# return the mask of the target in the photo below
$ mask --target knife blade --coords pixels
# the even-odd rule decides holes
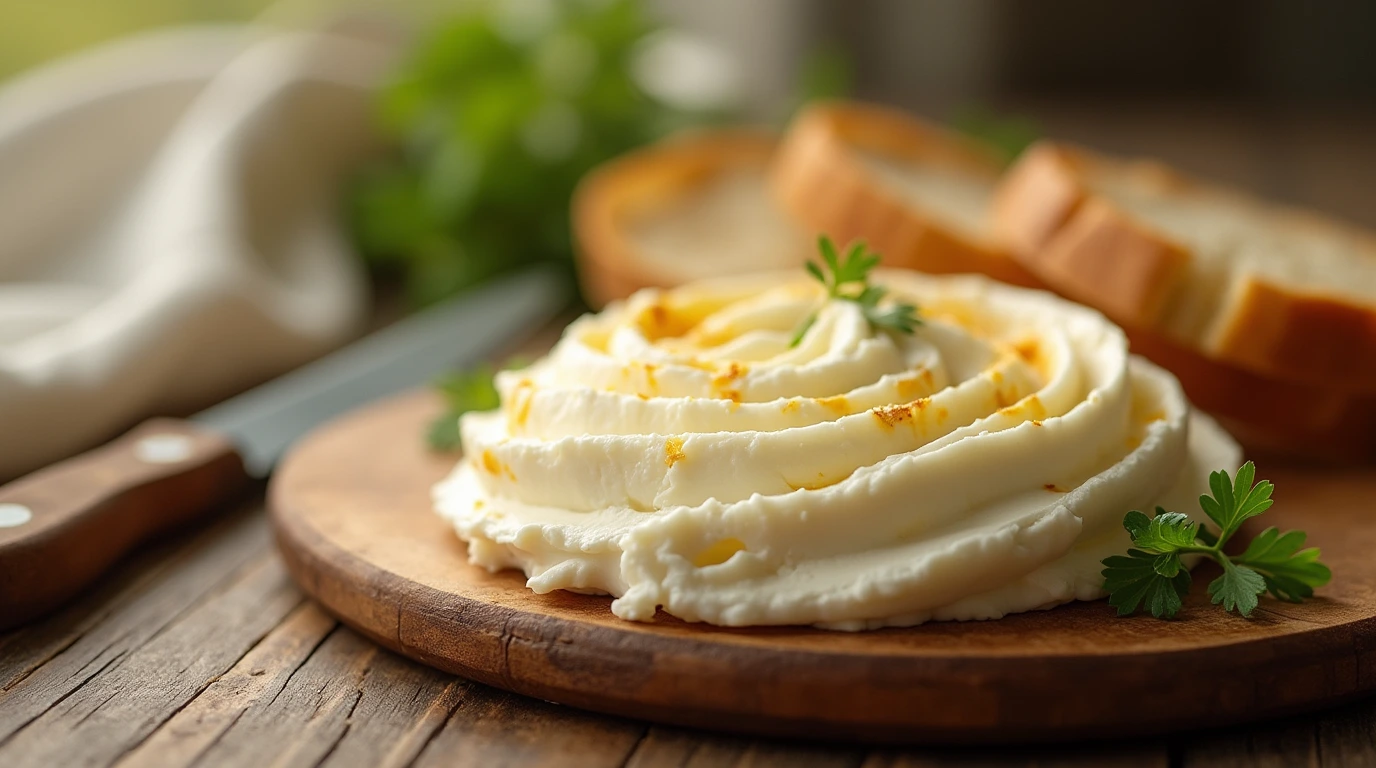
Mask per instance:
[[[478,362],[549,322],[567,306],[572,293],[568,281],[553,268],[535,268],[488,284],[398,322],[318,360],[184,420],[152,418],[111,443],[0,486],[0,629],[10,628],[49,611],[75,596],[139,543],[200,516],[252,486],[251,479],[265,477],[289,445],[316,426],[380,396],[422,384],[448,370]]]

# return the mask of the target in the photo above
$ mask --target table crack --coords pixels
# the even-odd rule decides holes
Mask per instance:
[[[265,710],[271,709],[280,696],[290,685],[291,681],[305,664],[315,655],[323,644],[341,628],[337,621],[329,632],[324,633],[321,637],[312,647],[309,653],[302,657],[301,661],[293,667],[281,686],[263,708]]]
[[[8,734],[0,739],[0,747],[2,747],[27,727],[57,707],[126,656],[131,649],[124,649],[113,656],[96,670],[88,675],[70,690],[66,692],[41,711],[21,723]]]
[[[631,746],[622,760],[616,768],[628,768],[628,767],[648,737],[650,732],[650,727],[643,726],[636,740]]]

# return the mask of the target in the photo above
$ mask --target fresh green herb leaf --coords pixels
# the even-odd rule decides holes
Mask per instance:
[[[1125,556],[1114,556],[1104,560],[1105,589],[1109,592],[1109,604],[1118,609],[1118,615],[1125,616],[1135,613],[1141,605],[1156,618],[1174,618],[1182,606],[1182,599],[1192,585],[1189,571],[1179,566],[1177,555],[1168,555],[1176,561],[1174,575],[1163,575],[1157,565],[1158,555],[1131,548]]]
[[[1263,480],[1254,485],[1255,466],[1250,460],[1237,471],[1236,481],[1232,481],[1226,471],[1216,471],[1210,474],[1210,487],[1214,496],[1200,496],[1201,509],[1221,528],[1220,541],[1224,542],[1248,519],[1264,512],[1274,503],[1270,498],[1273,488],[1271,482]]]
[[[873,327],[897,332],[905,334],[912,334],[921,321],[916,317],[916,309],[915,305],[900,302],[891,304],[885,308],[862,304],[866,318]]]
[[[823,235],[818,237],[818,249],[823,265],[809,261],[806,265],[807,272],[826,287],[828,300],[841,300],[853,302],[860,306],[866,319],[874,329],[910,335],[921,322],[916,313],[917,308],[910,303],[896,302],[882,303],[888,291],[880,286],[868,284],[869,274],[882,261],[879,255],[868,251],[863,241],[853,241],[843,258],[829,237]],[[799,344],[818,316],[814,312],[800,324],[793,337],[790,346]]]
[[[1137,510],[1134,510],[1127,513],[1124,518],[1123,525],[1134,541],[1150,527],[1151,519],[1147,515]]]
[[[436,381],[435,386],[446,406],[446,411],[432,422],[427,433],[427,441],[432,450],[446,452],[457,450],[460,446],[459,419],[463,414],[473,411],[487,411],[500,407],[500,396],[494,384],[496,369],[490,364],[485,363],[464,371],[447,374]],[[526,362],[514,359],[508,361],[504,368],[508,370],[523,367]]]
[[[1190,587],[1189,573],[1183,566],[1181,555],[1203,555],[1222,565],[1223,574],[1207,586],[1213,603],[1248,618],[1257,606],[1259,595],[1269,591],[1275,598],[1296,603],[1313,595],[1315,589],[1331,581],[1331,570],[1320,562],[1318,548],[1301,549],[1307,536],[1301,530],[1282,533],[1272,526],[1256,536],[1240,557],[1225,554],[1222,546],[1250,519],[1271,508],[1273,485],[1267,481],[1255,481],[1255,464],[1247,461],[1232,478],[1223,470],[1210,474],[1211,495],[1200,496],[1201,510],[1221,528],[1218,534],[1182,514],[1158,508],[1152,518],[1137,510],[1128,512],[1122,521],[1135,547],[1125,556],[1112,556],[1103,561],[1104,588],[1109,594],[1109,603],[1122,615],[1131,615],[1142,606],[1158,618],[1174,617]]]
[[[1181,513],[1168,512],[1157,506],[1155,516],[1149,519],[1146,525],[1135,531],[1129,526],[1126,517],[1124,524],[1133,535],[1133,542],[1142,548],[1159,553],[1172,553],[1191,547],[1195,544],[1197,524]],[[1145,515],[1137,511],[1138,516],[1145,519]]]
[[[437,452],[450,452],[458,450],[461,445],[461,439],[457,417],[452,417],[447,413],[432,420],[427,430],[426,437],[430,449]]]
[[[1299,602],[1313,595],[1313,590],[1331,581],[1331,569],[1317,561],[1321,552],[1316,548],[1301,549],[1307,536],[1303,531],[1293,531],[1282,534],[1274,527],[1270,527],[1254,538],[1246,551],[1235,560],[1260,572],[1268,590],[1278,599],[1290,602]]]
[[[1235,564],[1225,557],[1222,561],[1223,574],[1208,585],[1208,590],[1214,604],[1222,604],[1224,610],[1230,612],[1235,609],[1244,617],[1248,617],[1258,604],[1258,595],[1264,592],[1266,588],[1263,578],[1255,571],[1249,568]]]
[[[1184,567],[1179,555],[1175,553],[1158,555],[1153,563],[1153,568],[1158,575],[1168,578],[1174,578],[1181,572]]]
[[[817,315],[815,313],[808,316],[798,327],[795,331],[790,343],[790,347],[795,347],[800,343],[817,319]]]

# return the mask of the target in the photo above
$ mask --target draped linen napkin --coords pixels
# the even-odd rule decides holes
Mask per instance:
[[[180,412],[209,403],[317,356],[355,334],[367,308],[365,279],[338,222],[340,183],[379,143],[371,113],[372,92],[385,74],[397,44],[382,36],[340,32],[282,33],[247,26],[176,29],[114,44],[29,74],[0,90],[0,478],[11,477],[91,446],[148,414]]]

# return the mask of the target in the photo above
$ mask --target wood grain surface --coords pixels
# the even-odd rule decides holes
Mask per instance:
[[[508,690],[579,707],[680,725],[789,737],[934,742],[1058,740],[1186,729],[1202,723],[1260,718],[1333,703],[1376,687],[1376,561],[1376,529],[1367,523],[1376,499],[1376,478],[1364,470],[1300,470],[1264,465],[1261,474],[1276,481],[1278,502],[1265,523],[1307,529],[1339,577],[1317,599],[1298,606],[1266,600],[1250,621],[1223,613],[1197,588],[1179,621],[1164,622],[1144,616],[1118,620],[1104,602],[1078,603],[992,622],[934,623],[915,628],[849,634],[802,628],[725,629],[678,621],[661,613],[654,623],[623,622],[610,614],[608,598],[564,593],[534,595],[516,570],[493,574],[467,564],[463,544],[431,510],[430,487],[451,468],[457,457],[429,454],[419,436],[441,405],[428,391],[377,403],[316,432],[290,455],[272,482],[269,498],[286,562],[304,588],[344,621],[379,642],[414,659]],[[1206,584],[1214,574],[1201,570],[1195,581]]]
[[[668,727],[582,712],[469,682],[398,656],[339,624],[297,589],[274,552],[261,502],[255,500],[210,525],[161,543],[116,569],[98,590],[39,624],[0,635],[0,765],[12,768],[88,765],[146,766],[249,765],[401,768],[405,766],[648,768],[790,768],[794,766],[858,768],[1207,768],[1376,765],[1376,700],[1358,702],[1318,715],[1159,739],[1064,745],[883,748],[749,738]]]
[[[90,585],[118,559],[149,538],[177,527],[232,500],[250,484],[238,453],[228,439],[191,422],[155,417],[108,444],[0,486],[0,507],[19,512],[21,518],[0,525],[0,630],[9,629],[57,607]]]

